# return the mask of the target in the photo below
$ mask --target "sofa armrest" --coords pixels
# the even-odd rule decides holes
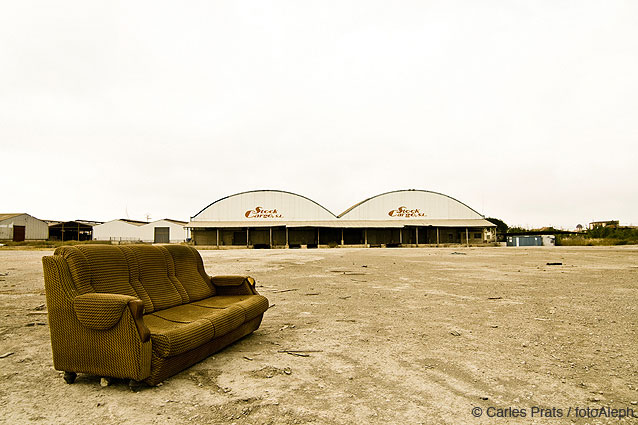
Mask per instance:
[[[139,380],[143,380],[149,377],[151,368],[152,346],[150,335],[142,320],[143,302],[133,297],[125,297],[126,302],[108,297],[115,294],[78,293],[66,260],[60,255],[42,257],[53,360],[55,369],[68,372],[85,373],[100,376]],[[85,326],[78,317],[78,311],[83,315],[88,314],[88,307],[95,305],[95,296],[111,298],[106,302],[109,307],[121,312],[120,318],[110,329],[98,330]],[[83,322],[87,323],[88,317],[82,317]]]
[[[234,276],[217,276],[211,277],[211,282],[215,287],[217,295],[257,295],[255,279],[249,276],[240,276],[236,275]]]
[[[125,295],[105,293],[88,293],[74,297],[73,306],[77,318],[82,325],[90,329],[99,330],[107,330],[112,328],[119,323],[126,308],[128,308],[134,321],[142,342],[147,342],[150,338],[150,332],[143,321],[143,302],[135,297]]]

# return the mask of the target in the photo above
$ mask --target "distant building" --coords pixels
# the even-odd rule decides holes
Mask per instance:
[[[422,190],[399,190],[374,196],[356,204],[337,216],[313,200],[293,193],[276,190],[257,190],[231,195],[213,202],[196,214],[186,226],[191,229],[194,245],[214,245],[220,247],[277,247],[360,246],[409,246],[451,244],[485,244],[496,241],[496,226],[470,207],[455,199],[443,194]]]
[[[617,220],[610,220],[608,221],[598,221],[590,222],[589,225],[589,229],[592,229],[596,227],[618,227],[619,225],[619,221]]]
[[[579,223],[576,227],[576,231],[578,232],[582,232],[583,230],[583,226],[580,224]]]
[[[185,226],[187,222],[170,219],[163,219],[148,223],[139,227],[140,234],[140,238],[143,242],[164,243],[177,243],[184,242],[187,237]]]
[[[506,241],[506,245],[515,247],[524,246],[555,246],[555,235],[518,235],[516,236],[507,236]]]
[[[47,223],[28,214],[24,213],[12,213],[7,214],[0,214],[0,240],[6,240],[18,242],[32,240],[47,240],[49,235],[49,229]]]
[[[130,242],[141,241],[141,233],[138,228],[148,223],[145,222],[127,219],[115,219],[93,227],[93,240],[112,241],[125,241]]]
[[[49,225],[49,240],[62,241],[87,241],[93,239],[93,227],[103,223],[101,222],[82,220],[68,221],[64,222],[62,221],[44,220]]]
[[[143,221],[139,221],[126,219],[118,219],[94,226],[93,231],[93,240],[100,240],[118,242],[137,242],[164,243],[176,243],[183,242],[187,239],[185,227],[186,222],[170,219],[163,219],[148,223]]]

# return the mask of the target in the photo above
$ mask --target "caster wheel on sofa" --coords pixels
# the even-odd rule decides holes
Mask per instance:
[[[140,381],[138,381],[131,379],[128,385],[130,390],[134,392],[138,392],[141,388],[143,383]]]
[[[77,375],[76,373],[72,372],[64,372],[64,379],[67,384],[72,384],[75,382]]]

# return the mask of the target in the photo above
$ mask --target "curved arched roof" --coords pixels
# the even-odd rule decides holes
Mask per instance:
[[[191,221],[263,221],[270,222],[274,221],[307,220],[334,220],[338,217],[318,203],[304,196],[290,192],[278,190],[252,190],[231,195],[213,202],[192,217]]]
[[[419,218],[424,219],[483,219],[484,217],[476,211],[458,200],[442,193],[424,190],[408,189],[387,192],[371,197],[352,206],[337,217],[344,220],[383,220]]]

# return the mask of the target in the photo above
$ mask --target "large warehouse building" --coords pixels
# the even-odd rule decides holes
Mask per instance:
[[[235,194],[213,202],[193,217],[186,227],[191,229],[193,242],[197,245],[210,245],[222,247],[292,247],[343,246],[409,246],[451,244],[482,244],[496,241],[495,225],[488,221],[480,214],[458,200],[439,193],[421,190],[401,190],[377,195],[355,205],[337,216],[316,202],[297,194],[274,190],[260,190]]]

